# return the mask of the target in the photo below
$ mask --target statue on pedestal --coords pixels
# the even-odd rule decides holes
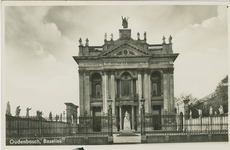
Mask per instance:
[[[16,115],[14,116],[19,117],[21,109],[20,110],[20,106],[19,105],[16,109]]]
[[[122,15],[122,24],[123,28],[128,28],[128,21],[129,17],[126,18],[125,16],[124,19]]]
[[[49,120],[52,121],[52,112],[50,112],[49,115]]]
[[[126,110],[124,120],[124,130],[131,130],[130,125],[130,119],[129,114]]]
[[[192,119],[192,111],[190,109],[190,119]]]
[[[60,120],[62,123],[62,113],[60,113]]]
[[[220,115],[224,114],[223,107],[221,104],[219,110]]]
[[[202,116],[202,111],[199,107],[199,109],[196,108],[198,112],[199,116],[200,119]]]
[[[213,114],[213,110],[212,106],[210,106],[209,113],[210,116],[214,115]]]
[[[11,109],[9,101],[7,103],[6,114],[11,116]]]
[[[27,107],[26,112],[26,117],[29,118],[29,112],[32,108]]]

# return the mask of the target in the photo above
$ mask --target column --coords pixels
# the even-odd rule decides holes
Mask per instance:
[[[106,105],[104,104],[106,104],[105,100],[106,102],[106,98],[104,97],[106,97],[105,88],[105,73],[103,70],[102,83],[102,94],[103,106],[102,111],[104,115],[107,111]]]
[[[80,110],[80,116],[83,116],[84,114],[84,110],[85,112],[84,107],[84,87],[83,89],[84,85],[84,71],[81,69],[77,70],[79,71],[79,96],[80,102],[79,100]]]
[[[168,71],[169,70],[165,69],[163,71],[163,84],[164,94],[163,99],[164,97],[163,102],[163,111],[166,111],[164,110],[168,111],[168,89],[169,91],[168,86],[168,77],[167,73],[168,75]]]
[[[139,108],[138,106],[139,110],[138,108],[139,116],[141,113],[140,112],[141,104],[140,99],[141,101],[142,93],[142,73],[141,69],[138,69],[138,89],[139,103]]]
[[[92,96],[92,82],[90,78],[89,79],[89,91],[90,99]]]
[[[144,92],[145,106],[145,112],[149,113],[149,96],[148,98],[149,94],[149,85],[148,76],[148,72],[147,68],[144,72]]]
[[[169,72],[170,84],[170,112],[173,113],[174,113],[174,77],[173,72],[174,68],[171,68]]]
[[[111,84],[110,89],[111,99],[113,100],[112,105],[112,113],[114,116],[115,112],[115,81],[114,74],[114,70],[112,70],[111,73],[111,77],[110,81],[111,79]]]
[[[134,131],[135,130],[134,127],[134,105],[131,106],[132,108],[131,107],[132,111],[132,130]]]
[[[133,92],[133,80],[131,80],[131,94],[132,98],[134,93]]]
[[[122,106],[120,104],[119,108],[120,120],[120,132],[122,129]]]
[[[109,85],[108,81],[109,83],[108,77],[108,73],[106,70],[105,74],[106,72],[105,77],[105,110],[107,115],[108,113],[108,106],[107,101],[109,98]]]
[[[85,112],[86,110],[89,115],[90,113],[90,98],[89,87],[90,89],[89,80],[89,75],[90,71],[89,70],[85,70],[84,83],[84,89],[85,93],[84,91],[85,99],[84,97],[85,107]]]
[[[151,102],[151,90],[152,92],[151,85],[151,74],[149,71],[148,80],[149,85],[148,83],[149,94],[148,92],[149,98],[149,106],[148,104],[149,108],[147,109],[149,109],[149,113],[152,113],[152,110],[151,105],[152,107]]]
[[[120,88],[119,91],[120,89],[120,93],[119,97],[121,97],[122,93],[121,95],[121,80],[119,80],[120,85],[119,83]]]

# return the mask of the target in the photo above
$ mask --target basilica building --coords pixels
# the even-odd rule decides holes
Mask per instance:
[[[123,22],[123,29],[119,29],[119,39],[113,39],[112,33],[109,39],[107,39],[107,35],[104,36],[104,44],[99,46],[90,46],[87,38],[84,44],[80,38],[79,42],[79,51],[78,56],[72,56],[77,63],[79,68],[79,102],[80,116],[84,116],[85,111],[91,117],[107,115],[108,109],[108,100],[112,99],[112,113],[116,117],[122,129],[123,119],[126,111],[130,114],[131,128],[134,130],[136,122],[136,117],[140,115],[141,99],[145,99],[144,108],[146,115],[162,115],[165,113],[170,114],[174,112],[174,62],[179,54],[177,53],[173,53],[172,44],[172,37],[170,36],[166,42],[164,36],[161,44],[151,44],[147,43],[147,33],[143,33],[143,39],[140,39],[140,34],[136,33],[136,39],[132,38],[131,33],[131,29],[128,29],[127,22]]]

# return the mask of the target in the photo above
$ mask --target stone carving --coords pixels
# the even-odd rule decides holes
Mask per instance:
[[[49,115],[49,120],[52,121],[52,112],[50,112]]]
[[[123,28],[128,28],[128,21],[129,17],[126,18],[125,16],[124,19],[122,15],[122,24]]]
[[[27,107],[26,112],[26,117],[29,118],[29,112],[32,108]]]
[[[163,43],[165,43],[165,37],[163,35],[162,41],[163,39]]]
[[[124,120],[124,130],[131,130],[130,125],[130,121],[129,114],[126,110]]]
[[[105,33],[104,38],[105,42],[107,39],[107,33]]]
[[[56,113],[55,121],[56,119],[56,123],[59,119],[59,117]]]
[[[199,109],[196,108],[198,112],[199,116],[200,119],[202,116],[202,111],[199,107]]]
[[[82,39],[80,37],[79,41],[79,45],[84,45],[82,43]]]
[[[192,119],[192,111],[190,109],[190,119]]]
[[[146,40],[146,32],[144,32],[144,40]]]
[[[42,118],[42,111],[37,110],[36,112],[37,116],[37,118]]]
[[[137,39],[140,40],[140,33],[138,31],[137,35]]]
[[[9,101],[7,103],[6,114],[11,116],[11,109]]]
[[[122,55],[125,56],[134,55],[136,54],[132,51],[128,50],[122,50],[124,51],[120,51],[115,55]]]
[[[113,41],[113,33],[111,33],[111,41]]]
[[[219,110],[220,115],[224,114],[223,107],[221,104]]]
[[[172,39],[171,34],[169,38],[169,43],[171,43]]]
[[[16,115],[14,116],[19,117],[21,109],[20,110],[20,106],[19,105],[16,109]]]
[[[60,121],[62,121],[62,113],[60,113]]]
[[[85,46],[88,46],[89,45],[89,41],[87,37],[86,40]]]
[[[209,113],[210,116],[214,115],[213,114],[213,110],[212,106],[210,106]]]

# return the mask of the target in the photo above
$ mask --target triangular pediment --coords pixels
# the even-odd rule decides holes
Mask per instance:
[[[107,56],[110,57],[125,56],[123,57],[128,56],[126,57],[131,56],[149,56],[152,54],[149,51],[145,50],[144,49],[132,44],[128,43],[123,43],[123,44],[116,46],[106,51],[102,52],[99,56],[103,56],[103,57]]]

